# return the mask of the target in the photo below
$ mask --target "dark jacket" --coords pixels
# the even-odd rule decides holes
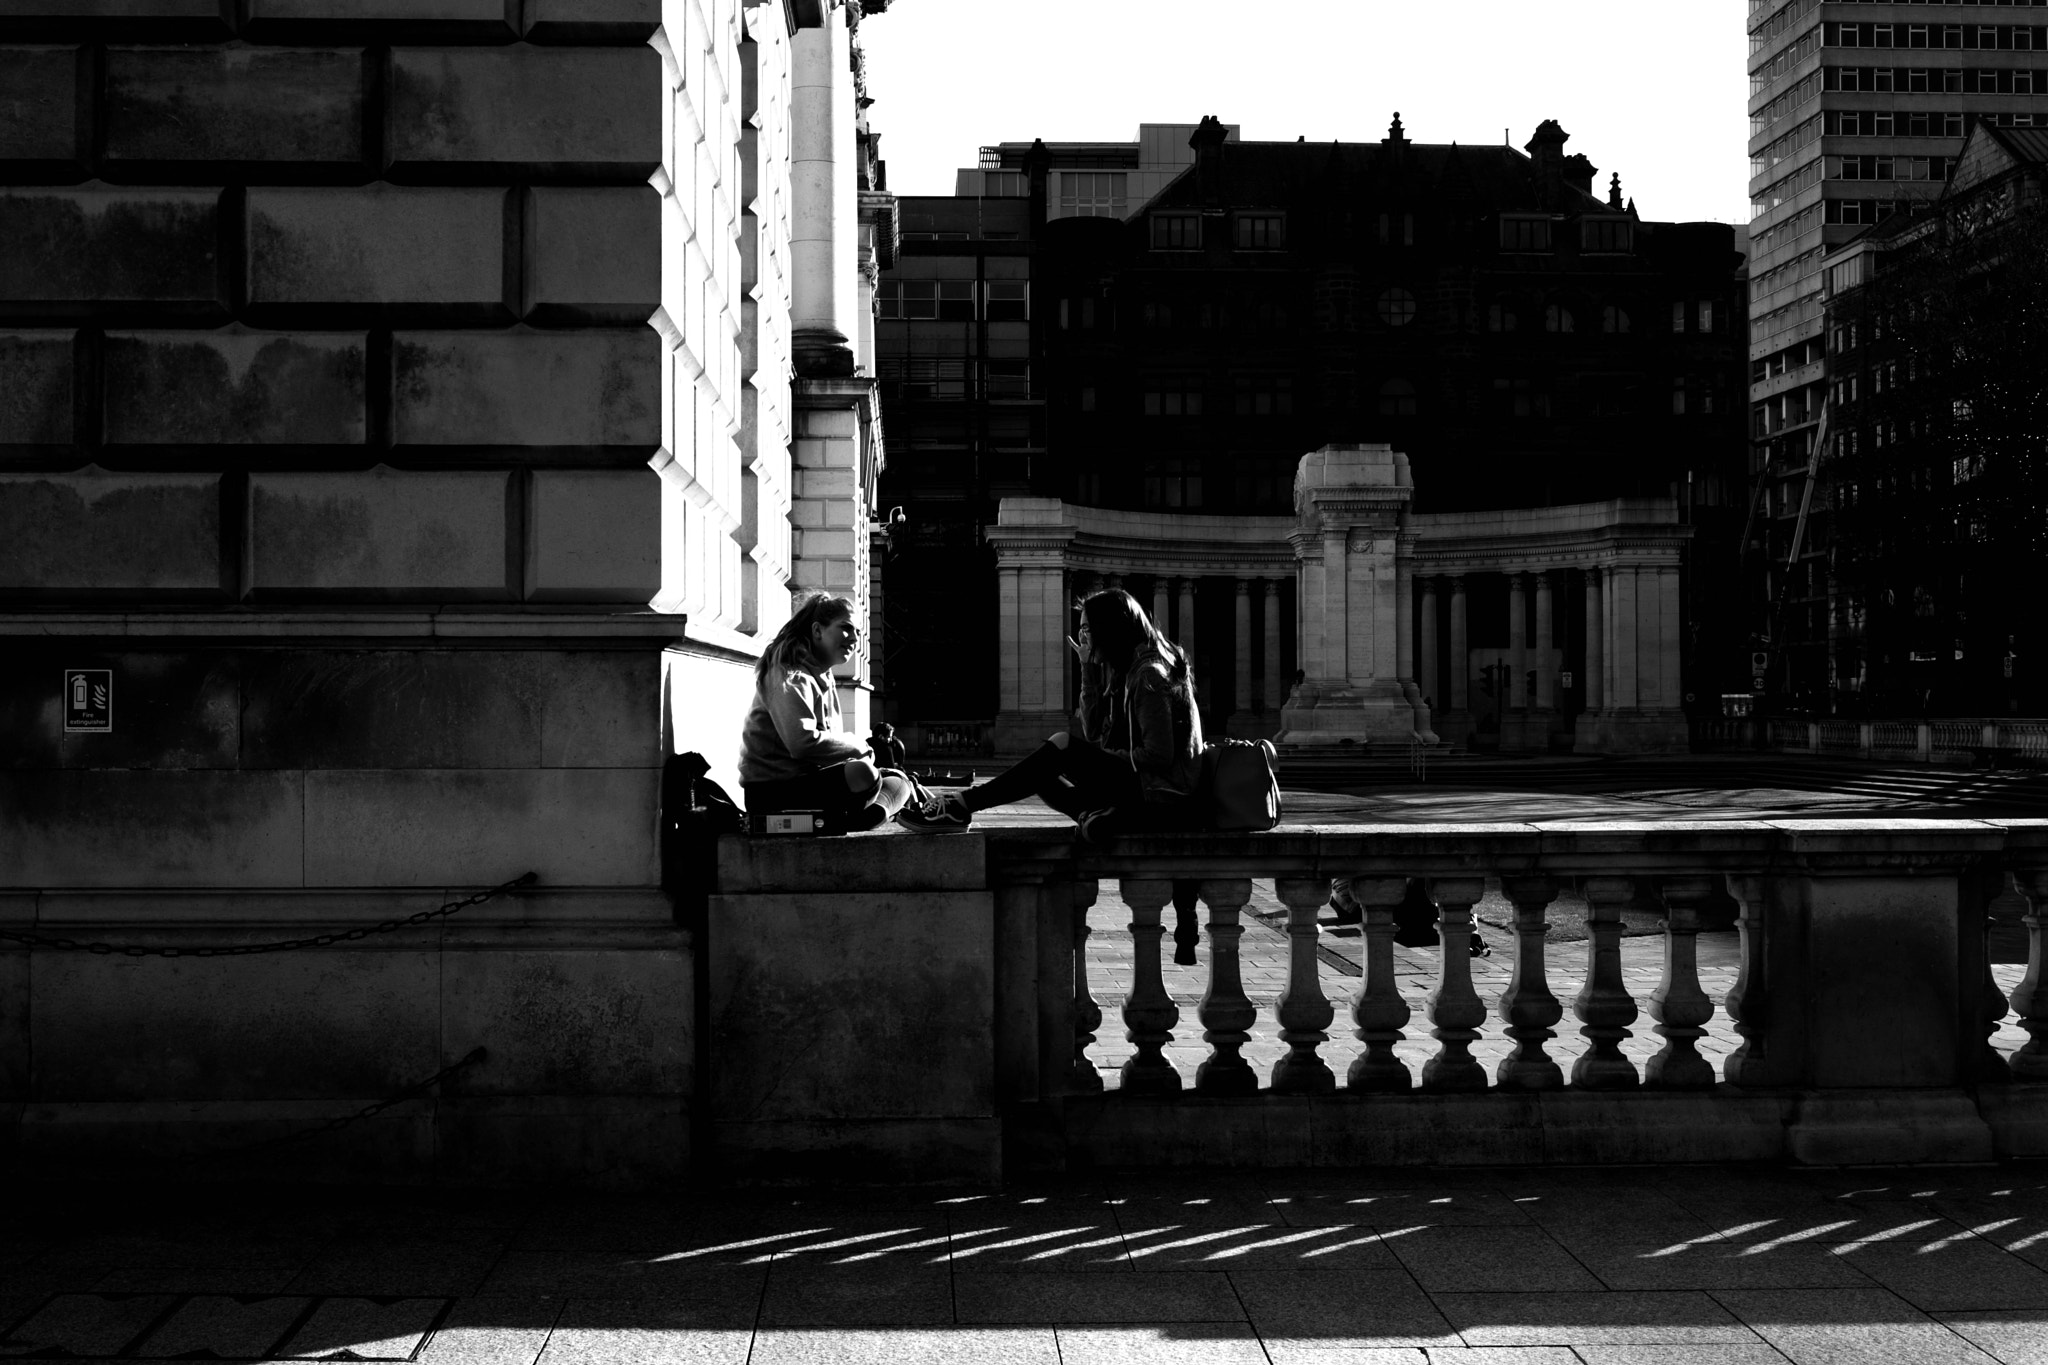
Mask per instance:
[[[1081,736],[1113,755],[1133,763],[1147,800],[1193,796],[1197,786],[1204,740],[1191,677],[1174,683],[1168,661],[1149,649],[1138,656],[1124,675],[1104,677],[1102,669],[1084,666],[1078,721]]]

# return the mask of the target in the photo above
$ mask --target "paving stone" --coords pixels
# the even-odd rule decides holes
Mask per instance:
[[[757,1299],[767,1275],[767,1266],[699,1266],[686,1261],[662,1261],[625,1253],[568,1253],[507,1251],[493,1268],[479,1292],[490,1296],[554,1294],[630,1300],[688,1294],[695,1296],[711,1293]]]
[[[1155,1327],[1059,1327],[1058,1348],[1061,1365],[1267,1365],[1266,1353],[1249,1325],[1233,1323]]]
[[[58,1295],[11,1331],[6,1344],[10,1353],[86,1356],[113,1356],[160,1317],[176,1301],[170,1295],[133,1295],[67,1294]]]
[[[1961,1240],[1946,1244],[1905,1245],[1896,1243],[1859,1247],[1842,1252],[1842,1259],[1922,1310],[2048,1308],[2048,1274],[1986,1241],[1960,1233]]]
[[[1268,1340],[1264,1342],[1271,1365],[1428,1365],[1428,1354],[1423,1348],[1397,1347],[1326,1347],[1319,1344]],[[1453,1348],[1445,1348],[1442,1359],[1452,1359]]]
[[[1312,1269],[1400,1269],[1400,1263],[1371,1227],[1333,1225],[1303,1228],[1284,1224],[1256,1224],[1216,1227],[1197,1225],[1130,1241],[1131,1262],[1142,1271],[1181,1270],[1216,1271]]]
[[[1254,1327],[1271,1352],[1281,1343],[1297,1348],[1347,1348],[1460,1344],[1458,1337],[1435,1306],[1405,1271],[1350,1271],[1292,1270],[1231,1272],[1230,1278]]]
[[[1633,1343],[1707,1344],[1712,1343],[1758,1343],[1754,1334],[1706,1294],[1695,1292],[1601,1292],[1529,1293],[1438,1293],[1431,1295],[1441,1311],[1467,1342],[1475,1345]]]
[[[1243,1321],[1245,1314],[1224,1275],[1185,1272],[1153,1275],[1109,1275],[1085,1272],[963,1274],[953,1278],[957,1320],[966,1323],[1187,1323]]]
[[[1104,1207],[1095,1216],[1027,1213],[1016,1217],[958,1214],[951,1216],[950,1268],[963,1273],[994,1271],[1038,1272],[1045,1271],[1129,1272],[1132,1268],[1124,1231]]]
[[[1307,1194],[1275,1198],[1283,1220],[1297,1226],[1324,1224],[1364,1224],[1382,1227],[1442,1226],[1446,1227],[1528,1225],[1532,1221],[1529,1212],[1502,1194],[1489,1190],[1407,1190],[1364,1191],[1319,1197]]]
[[[2048,1365],[2048,1312],[2039,1308],[1988,1312],[1938,1313],[1933,1315],[1936,1321],[1995,1357],[2005,1365]]]
[[[542,1351],[561,1312],[561,1301],[545,1297],[479,1297],[459,1299],[416,1357],[422,1365],[532,1365]]]
[[[1784,1365],[1786,1357],[1771,1346],[1758,1341],[1750,1344],[1583,1344],[1573,1348],[1584,1365]]]
[[[1602,1282],[1549,1235],[1537,1228],[1428,1228],[1385,1233],[1386,1243],[1423,1288],[1432,1292],[1469,1289],[1478,1284],[1508,1285],[1525,1292],[1542,1291],[1599,1290]]]
[[[539,1360],[539,1365],[746,1365],[758,1300],[757,1294],[722,1297],[695,1296],[638,1301],[575,1299],[566,1304]]]
[[[1870,1281],[1823,1246],[1799,1243],[1753,1253],[1753,1248],[1714,1242],[1673,1248],[1670,1244],[1620,1244],[1580,1251],[1586,1265],[1611,1289],[1745,1289],[1866,1287]]]
[[[319,1303],[310,1319],[291,1336],[279,1353],[287,1356],[322,1359],[377,1360],[411,1360],[429,1328],[448,1303],[444,1298],[331,1298]]]
[[[1431,1347],[1425,1353],[1431,1365],[1578,1365],[1580,1357],[1569,1348],[1544,1346],[1540,1347],[1493,1347],[1459,1348]]]
[[[214,1358],[267,1356],[312,1302],[307,1298],[210,1295],[191,1298],[145,1338],[135,1354],[142,1358],[159,1359],[204,1355]]]
[[[1799,1365],[1972,1365],[1991,1365],[1992,1358],[1885,1289],[1842,1289],[1822,1295],[1796,1290],[1748,1290],[1719,1292],[1714,1296],[1767,1341]]]
[[[778,1258],[770,1270],[759,1318],[763,1326],[807,1327],[924,1325],[954,1321],[952,1278],[944,1263],[934,1265],[924,1258],[887,1256],[850,1266]]]
[[[1052,1328],[945,1327],[925,1328],[814,1330],[764,1328],[756,1336],[749,1365],[1060,1365],[1061,1353]]]

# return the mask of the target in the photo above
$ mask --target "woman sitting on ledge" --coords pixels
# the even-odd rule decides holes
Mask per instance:
[[[1183,651],[1164,637],[1135,599],[1119,589],[1094,593],[1082,603],[1078,640],[1068,640],[1082,666],[1078,733],[1057,732],[1037,750],[991,780],[945,797],[939,818],[965,825],[972,813],[1035,796],[1078,822],[1083,839],[1100,843],[1116,833],[1198,828],[1196,793],[1204,742],[1188,661]]]
[[[743,730],[740,780],[748,812],[817,811],[844,817],[851,829],[872,829],[902,812],[921,793],[905,773],[876,764],[865,746],[844,731],[832,670],[847,659],[861,636],[851,619],[853,604],[846,598],[819,593],[801,599],[756,666],[756,693]]]

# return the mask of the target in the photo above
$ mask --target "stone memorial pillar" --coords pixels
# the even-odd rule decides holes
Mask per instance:
[[[1298,525],[1290,535],[1299,565],[1302,682],[1283,709],[1280,742],[1294,744],[1372,743],[1405,745],[1427,728],[1405,689],[1399,661],[1400,623],[1409,606],[1402,597],[1396,544],[1413,492],[1407,457],[1385,445],[1327,445],[1301,459],[1294,488]]]

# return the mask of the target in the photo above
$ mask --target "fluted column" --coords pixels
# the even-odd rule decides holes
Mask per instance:
[[[1621,972],[1619,948],[1623,929],[1620,913],[1632,898],[1633,884],[1626,878],[1598,877],[1586,879],[1585,894],[1589,903],[1586,976],[1573,1008],[1590,1047],[1574,1063],[1572,1085],[1589,1090],[1636,1089],[1639,1080],[1633,1063],[1619,1051],[1622,1041],[1632,1035],[1628,1027],[1639,1013]]]
[[[836,5],[823,5],[823,23],[799,28],[791,42],[790,138],[791,172],[790,238],[792,339],[796,366],[801,375],[850,376],[855,368],[851,341],[856,329],[858,218],[856,111],[850,32]]]
[[[1235,582],[1235,642],[1233,711],[1241,715],[1251,712],[1252,686],[1252,647],[1250,581],[1239,577]]]
[[[1528,705],[1525,674],[1528,667],[1527,614],[1527,596],[1528,574],[1517,572],[1509,575],[1509,604],[1508,617],[1509,635],[1508,658],[1510,677],[1500,699],[1503,712]]]
[[[1196,613],[1196,580],[1192,578],[1182,578],[1178,580],[1179,610],[1176,633],[1173,638],[1186,654],[1191,671],[1195,671],[1196,645],[1195,619]]]
[[[1450,580],[1450,617],[1449,628],[1450,650],[1447,662],[1452,707],[1461,711],[1469,708],[1469,653],[1467,604],[1464,575],[1453,575]]]
[[[1171,895],[1171,882],[1163,879],[1127,879],[1119,882],[1120,895],[1132,911],[1133,976],[1122,1015],[1134,1053],[1121,1067],[1121,1088],[1128,1094],[1174,1094],[1182,1090],[1182,1081],[1171,1063],[1163,1057],[1163,1048],[1172,1041],[1172,1029],[1179,1019],[1179,1010],[1164,987],[1161,962],[1162,912]]]
[[[1427,997],[1427,1009],[1440,1050],[1422,1068],[1422,1089],[1433,1091],[1469,1091],[1486,1089],[1487,1079],[1483,1066],[1470,1055],[1470,1045],[1480,1037],[1478,1028],[1487,1012],[1471,982],[1470,941],[1473,925],[1472,907],[1485,895],[1484,878],[1436,878],[1429,883],[1430,896],[1437,903],[1440,940],[1437,980]]]
[[[1697,1045],[1714,1013],[1714,1004],[1700,985],[1697,968],[1697,945],[1701,908],[1711,896],[1713,884],[1708,878],[1671,878],[1661,886],[1666,912],[1663,976],[1648,1002],[1655,1032],[1666,1039],[1665,1045],[1646,1065],[1645,1084],[1662,1089],[1708,1089],[1715,1084],[1714,1066],[1698,1053]]]
[[[1413,1083],[1408,1067],[1394,1055],[1394,1045],[1404,1038],[1403,1028],[1412,1014],[1400,993],[1394,962],[1395,910],[1406,897],[1407,881],[1401,878],[1352,878],[1350,892],[1362,911],[1363,969],[1351,1012],[1355,1036],[1365,1047],[1348,1069],[1346,1088],[1357,1093],[1407,1092]]]
[[[1276,895],[1287,908],[1290,945],[1288,981],[1275,1007],[1282,1040],[1290,1052],[1276,1063],[1270,1080],[1274,1093],[1327,1095],[1335,1092],[1335,1077],[1315,1049],[1326,1040],[1335,1011],[1321,988],[1317,950],[1319,935],[1317,916],[1329,894],[1327,878],[1281,878],[1275,880]]]
[[[1606,692],[1604,680],[1605,660],[1605,633],[1602,609],[1602,572],[1590,567],[1585,572],[1585,610],[1586,616],[1584,669],[1585,675],[1584,710],[1589,713],[1597,713],[1606,705]]]
[[[1555,709],[1556,672],[1551,660],[1554,643],[1554,571],[1547,570],[1536,574],[1535,660],[1536,684],[1533,704],[1541,709]]]
[[[1277,713],[1283,701],[1285,689],[1282,677],[1282,611],[1281,580],[1267,578],[1264,582],[1264,645],[1262,710],[1267,713]]]
[[[1545,957],[1546,910],[1558,893],[1558,883],[1549,877],[1504,878],[1502,890],[1515,907],[1515,959],[1510,981],[1495,1008],[1516,1048],[1496,1069],[1496,1082],[1503,1089],[1546,1090],[1559,1088],[1565,1083],[1560,1065],[1548,1055],[1545,1047],[1563,1013],[1563,1007],[1548,986]]]
[[[1071,1082],[1073,1090],[1082,1093],[1097,1093],[1103,1091],[1103,1080],[1086,1051],[1096,1041],[1096,1032],[1102,1021],[1102,1011],[1092,995],[1088,979],[1086,947],[1091,932],[1086,916],[1098,897],[1098,883],[1091,878],[1072,883],[1073,966],[1074,986],[1073,1005],[1075,1036]]]
[[[1200,896],[1210,913],[1208,926],[1210,957],[1209,983],[1197,1011],[1204,1028],[1204,1040],[1211,1044],[1212,1054],[1197,1069],[1195,1090],[1203,1095],[1249,1095],[1259,1088],[1256,1073],[1240,1053],[1258,1013],[1242,987],[1238,944],[1243,932],[1241,914],[1253,891],[1250,879],[1215,879],[1201,882]]]
[[[1420,614],[1418,682],[1426,699],[1433,708],[1448,705],[1450,700],[1441,693],[1438,639],[1438,620],[1437,577],[1427,576],[1418,579],[1420,598]]]

